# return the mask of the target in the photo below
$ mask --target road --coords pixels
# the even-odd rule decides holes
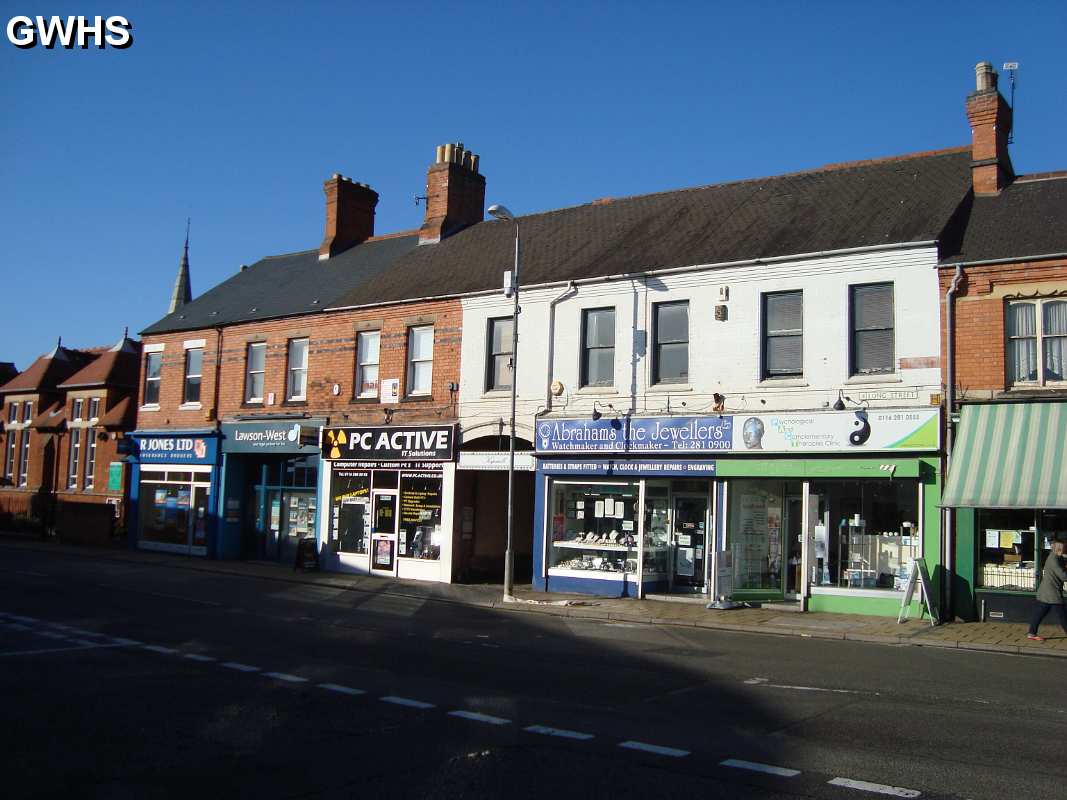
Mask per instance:
[[[123,560],[20,549],[0,543],[0,685],[5,797],[156,798],[199,796],[274,798],[365,797],[460,798],[658,797],[745,798],[860,798],[865,797],[1064,798],[1067,781],[1066,668],[1056,659],[593,621],[483,609],[384,593],[362,592]]]

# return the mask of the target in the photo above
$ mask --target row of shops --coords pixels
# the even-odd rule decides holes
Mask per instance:
[[[946,562],[941,535],[943,506],[973,504],[974,498],[942,498],[941,421],[937,407],[809,413],[537,420],[533,453],[519,454],[523,493],[533,496],[515,548],[529,557],[534,589],[613,596],[703,595],[745,601],[796,601],[811,610],[891,615],[900,612],[914,563],[922,558],[931,576],[935,605],[941,597],[947,568],[955,570],[956,609],[972,604],[980,615],[1005,614],[1005,597],[1033,595],[1037,571],[1051,540],[1067,530],[1063,511],[1045,508],[1038,493],[1024,506],[1008,508],[996,498],[958,512],[952,565]],[[137,433],[133,464],[134,540],[139,547],[218,558],[294,559],[300,540],[314,539],[322,568],[427,581],[461,580],[472,550],[475,518],[500,528],[505,497],[500,491],[472,493],[465,481],[471,470],[503,476],[507,454],[462,452],[458,426],[327,427],[323,418],[225,423],[218,429]],[[986,451],[965,415],[958,458],[962,466]],[[1034,417],[1035,430],[1067,425],[1059,407],[1053,420]],[[974,480],[966,485],[1006,496],[1005,484]]]

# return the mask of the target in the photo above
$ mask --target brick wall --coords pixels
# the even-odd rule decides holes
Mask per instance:
[[[231,325],[218,332],[213,329],[144,337],[144,345],[163,344],[159,409],[147,410],[143,407],[144,385],[139,388],[138,429],[202,427],[235,415],[297,413],[330,416],[333,424],[384,424],[386,407],[394,409],[393,421],[398,424],[432,423],[455,418],[456,409],[447,384],[459,382],[461,313],[459,301],[437,301],[394,305],[375,309],[324,313],[293,318]],[[357,330],[381,330],[379,379],[400,378],[402,402],[384,407],[377,399],[369,401],[354,398]],[[407,331],[412,325],[434,325],[432,395],[407,399]],[[307,401],[286,402],[288,343],[293,338],[309,338]],[[204,351],[200,408],[181,408],[184,376],[184,342],[204,339]],[[245,404],[246,348],[252,342],[265,342],[264,404]],[[274,404],[265,402],[273,392]],[[332,393],[336,383],[340,393]],[[218,379],[216,409],[216,370]]]
[[[1005,319],[1006,296],[1046,295],[1052,291],[1067,291],[1067,259],[967,267],[955,302],[955,370],[957,387],[963,392],[1001,392],[1009,388],[1006,359]],[[954,268],[941,268],[939,277],[941,298],[951,286]],[[942,352],[947,354],[947,319],[942,310]],[[943,380],[947,385],[947,360],[942,358]]]

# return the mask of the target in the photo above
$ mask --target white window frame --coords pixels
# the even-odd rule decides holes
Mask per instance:
[[[1036,346],[1037,380],[1033,381],[1013,380],[1010,385],[1014,387],[1062,387],[1067,386],[1067,380],[1046,380],[1045,373],[1044,352],[1045,348],[1044,343],[1046,336],[1044,332],[1044,305],[1050,303],[1067,302],[1067,296],[1020,299],[1009,300],[1006,306],[1019,305],[1030,305],[1034,307],[1035,321],[1035,337],[1010,337],[1007,328],[1007,315],[1005,315],[1004,336],[1005,357],[1007,362],[1008,355],[1007,351],[1009,341],[1013,338],[1036,338]]]
[[[28,428],[23,428],[21,436],[21,440],[19,464],[18,486],[23,487],[28,486],[28,473],[29,449],[31,430]]]
[[[381,330],[368,330],[358,332],[356,344],[356,387],[355,397],[360,398],[377,398],[380,390]],[[375,367],[376,376],[373,390],[362,391],[364,383],[364,370],[369,367]],[[377,340],[377,354],[374,360],[365,359],[364,355],[366,348],[363,343],[369,341],[372,337]]]
[[[244,399],[244,403],[263,403],[265,391],[266,342],[249,342],[246,347],[246,361],[245,376]],[[263,356],[263,361],[262,368],[257,370],[251,369],[251,355],[254,349],[261,349]],[[260,396],[254,396],[252,392],[251,380],[251,376],[257,374],[263,376]]]
[[[877,380],[897,373],[897,326],[896,299],[897,295],[895,281],[890,280],[853,284],[848,285],[848,372],[850,379],[856,380],[870,378]],[[890,312],[891,327],[878,329],[866,328],[861,331],[856,327],[856,290],[873,287],[885,287],[888,286],[891,294]],[[891,330],[892,349],[889,366],[884,369],[862,371],[857,367],[858,351],[856,341],[858,333],[872,330]]]
[[[204,347],[186,347],[184,351],[183,378],[182,389],[182,406],[200,406],[201,398],[203,367]],[[200,369],[197,373],[190,372],[190,352],[199,351],[200,356]],[[194,377],[198,382],[197,400],[190,400],[188,396],[189,382]]]
[[[8,424],[18,422],[19,408],[19,401],[10,401],[8,405]]]
[[[88,417],[91,422],[96,422],[99,418],[99,414],[101,402],[101,398],[97,397],[93,397],[89,399],[89,406]]]
[[[80,421],[84,418],[82,416],[85,410],[85,400],[82,398],[74,398],[72,406],[72,420],[76,421]]]
[[[407,336],[408,356],[406,394],[410,396],[432,396],[434,336],[434,325],[418,325],[409,327]],[[430,330],[430,353],[428,358],[414,358],[413,343],[417,332]],[[416,364],[430,363],[429,387],[424,390],[415,390],[414,383]]]
[[[68,462],[68,473],[67,490],[73,490],[77,489],[80,462],[81,440],[83,432],[83,428],[79,427],[72,427],[70,431]]]
[[[143,406],[149,408],[155,408],[159,406],[159,402],[161,398],[162,350],[153,350],[151,351],[146,351],[144,357],[144,401]],[[159,375],[153,378],[149,374],[149,364],[153,358],[159,358]],[[156,397],[155,400],[149,400],[148,384],[154,384]]]
[[[310,339],[306,337],[289,339],[287,350],[287,368],[286,397],[287,401],[306,401],[307,397],[308,373],[308,367],[310,348]],[[294,364],[293,356],[294,346],[303,344],[303,358],[301,364]],[[294,390],[298,375],[302,376],[303,389],[298,393]]]
[[[5,471],[4,474],[5,480],[9,485],[13,485],[16,474],[16,461],[19,453],[18,444],[20,431],[8,427],[7,432]]]
[[[90,490],[95,487],[95,466],[97,441],[96,432],[91,428],[85,428],[87,438],[86,443],[86,457],[85,470],[83,480],[83,489]]]
[[[514,316],[489,318],[487,326],[486,357],[486,391],[510,391],[514,380],[514,354],[512,350],[513,333],[509,333],[505,345],[506,349],[498,351],[494,350],[494,335],[496,326],[505,322],[514,325]],[[507,385],[497,385],[494,381],[496,359],[507,355],[509,364],[508,371],[511,376]]]

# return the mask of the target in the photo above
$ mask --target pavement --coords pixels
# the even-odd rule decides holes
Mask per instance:
[[[932,626],[928,618],[911,618],[899,624],[895,618],[853,614],[798,612],[776,603],[728,610],[708,610],[703,603],[684,600],[630,599],[534,591],[530,586],[517,587],[512,601],[504,601],[502,585],[425,583],[324,571],[295,571],[290,567],[267,561],[221,561],[147,551],[70,545],[0,532],[0,547],[12,547],[123,562],[310,585],[378,595],[387,595],[510,612],[612,622],[664,625],[782,636],[853,641],[898,646],[930,647],[1067,658],[1067,636],[1054,627],[1053,617],[1046,618],[1041,632],[1048,637],[1041,644],[1026,639],[1027,626],[1023,623],[958,621]]]

